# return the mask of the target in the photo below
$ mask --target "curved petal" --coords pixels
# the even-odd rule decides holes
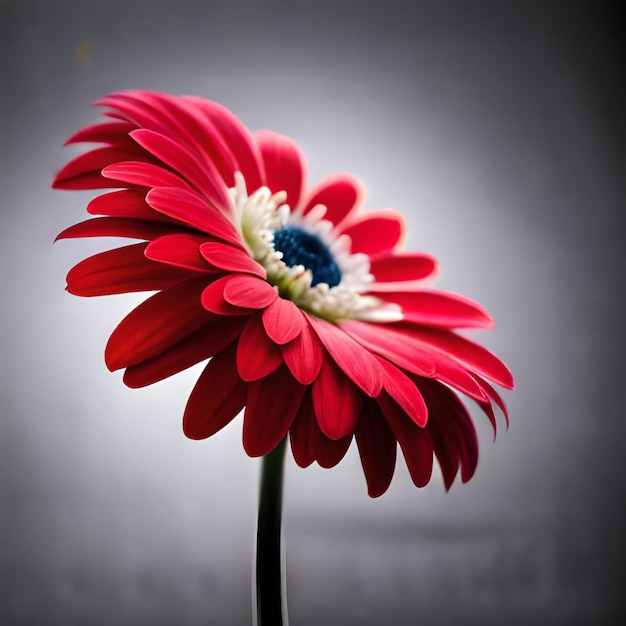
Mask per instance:
[[[233,173],[237,170],[237,165],[224,140],[219,131],[203,112],[199,106],[188,98],[182,97],[177,97],[155,92],[139,94],[139,100],[149,100],[152,104],[152,110],[161,114],[163,121],[160,127],[162,133],[173,133],[177,140],[188,150],[192,152],[198,163],[209,169],[214,177],[219,177],[230,188],[234,183]]]
[[[428,424],[427,429],[430,435],[433,446],[435,456],[441,469],[445,490],[449,491],[457,475],[461,459],[459,445],[456,441],[460,438],[458,430],[454,424],[445,424],[437,419],[433,419]]]
[[[64,144],[64,146],[80,142],[103,143],[127,147],[134,147],[132,140],[129,139],[129,133],[138,127],[134,124],[129,122],[112,121],[114,122],[102,122],[90,125],[74,133]]]
[[[396,458],[396,440],[377,403],[373,400],[366,400],[358,422],[355,435],[359,453],[368,488],[368,495],[373,498],[383,495],[387,490],[391,482],[395,470]]]
[[[383,385],[385,390],[417,425],[423,427],[427,423],[428,417],[428,413],[426,405],[420,392],[416,384],[399,369],[384,359],[378,357],[384,373],[384,380]]]
[[[455,328],[494,328],[493,320],[487,311],[481,306],[470,299],[457,294],[438,291],[419,290],[415,291],[374,292],[377,297],[385,301],[397,304],[401,307],[404,320],[418,324]]]
[[[262,317],[264,326],[268,336],[277,344],[281,345],[293,341],[300,333],[303,327],[306,323],[304,316],[300,309],[291,301],[278,297],[265,310]]]
[[[306,388],[295,381],[285,367],[281,367],[265,378],[248,384],[247,403],[244,415],[243,436],[244,449],[249,456],[256,457],[265,455],[275,448],[286,435],[300,407]]]
[[[232,112],[218,103],[191,96],[183,96],[183,100],[193,103],[210,122],[220,134],[227,147],[236,163],[236,169],[242,173],[245,179],[248,191],[253,192],[262,185],[265,173],[260,152],[249,131]],[[234,186],[234,180],[225,182],[230,186]]]
[[[54,178],[52,186],[56,189],[77,190],[124,186],[117,183],[124,179],[117,179],[115,175],[104,176],[103,170],[113,166],[119,162],[134,162],[143,157],[144,152],[138,146],[134,149],[107,146],[91,150],[73,159],[60,170]]]
[[[386,325],[366,323],[352,320],[344,320],[338,325],[365,347],[402,368],[418,375],[427,377],[435,375],[435,367],[431,356],[431,352],[423,348],[408,345],[403,334],[390,328]]]
[[[318,423],[323,433],[331,439],[337,440],[353,434],[357,421],[362,402],[362,392],[347,378],[330,357],[326,356],[323,361],[319,375],[312,386],[312,398]]]
[[[315,412],[310,391],[307,389],[302,401],[298,412],[293,422],[289,431],[290,443],[294,459],[297,465],[305,469],[316,460],[321,438],[324,436],[319,427],[315,416]]]
[[[104,106],[116,109],[115,113],[107,112],[106,114],[114,118],[129,121],[142,129],[164,135],[170,138],[187,151],[192,153],[196,161],[212,171],[226,169],[232,178],[232,159],[229,160],[227,151],[220,146],[221,141],[210,125],[205,123],[195,107],[181,98],[162,93],[143,90],[127,90],[110,94],[95,102],[93,106]]]
[[[273,194],[284,190],[287,195],[286,203],[293,209],[298,206],[303,189],[306,175],[306,169],[305,158],[297,144],[289,138],[269,130],[260,130],[254,136],[259,147],[265,169],[266,183]]]
[[[108,107],[115,110],[114,118],[126,120],[137,125],[137,126],[159,130],[163,129],[163,117],[158,107],[153,107],[150,102],[153,98],[153,92],[138,90],[124,90],[109,94],[96,100],[91,105],[95,107]]]
[[[471,418],[466,408],[454,392],[437,381],[423,379],[420,383],[420,389],[429,409],[429,425],[433,422],[437,424],[441,433],[446,437],[453,437],[460,455],[461,465],[461,479],[464,484],[474,475],[478,461],[478,442],[476,432]]]
[[[147,240],[152,240],[177,230],[170,225],[157,222],[124,218],[106,217],[100,217],[87,220],[74,225],[64,230],[56,237],[55,241],[61,239],[91,237],[120,237]]]
[[[102,176],[111,181],[107,186],[124,186],[131,185],[143,187],[162,187],[169,188],[190,189],[188,184],[182,178],[162,167],[147,162],[135,160],[127,160],[117,162],[102,169]]]
[[[485,381],[479,376],[473,374],[473,376],[479,385],[485,392],[490,399],[495,402],[503,414],[506,424],[507,430],[509,426],[509,420],[507,408],[504,402],[500,396],[490,384]],[[495,424],[494,429],[495,431]],[[495,415],[494,418],[495,421]]]
[[[167,268],[146,258],[144,254],[146,243],[139,243],[96,254],[82,261],[72,268],[67,276],[67,290],[74,295],[83,296],[95,296],[164,289],[174,284],[189,278],[189,272],[176,268]]]
[[[378,283],[392,283],[410,281],[416,281],[431,277],[438,273],[439,265],[436,259],[432,256],[427,254],[416,252],[401,252],[403,253],[381,255],[371,259],[370,266],[370,272]],[[375,283],[370,290],[377,291]]]
[[[379,363],[371,353],[337,326],[313,315],[308,315],[307,317],[322,343],[332,358],[348,377],[369,396],[376,396],[381,392],[383,381],[383,374]]]
[[[294,339],[286,344],[280,345],[283,356],[285,362],[295,379],[302,384],[309,385],[317,378],[321,367],[324,356],[324,350],[316,334],[311,328],[304,315],[300,334]]]
[[[224,297],[224,292],[225,288],[232,278],[232,275],[228,275],[214,281],[202,292],[200,300],[203,307],[208,311],[217,315],[232,316],[246,316],[254,313],[254,309],[235,306],[226,301]]]
[[[308,391],[304,397],[297,415],[289,431],[291,446],[295,462],[301,467],[307,467],[316,460],[321,467],[328,468],[333,467],[338,464],[345,455],[353,439],[350,435],[338,440],[332,440],[325,436],[320,429],[316,419],[311,395]]]
[[[351,444],[353,438],[351,434],[343,438],[336,440],[330,439],[322,434],[322,436],[316,457],[316,461],[320,467],[327,469],[334,467],[344,458]]]
[[[361,205],[365,196],[365,189],[358,179],[347,173],[339,173],[327,177],[321,181],[310,190],[304,203],[303,214],[305,215],[315,206],[320,204],[328,208],[323,218],[338,226],[353,213],[356,208]]]
[[[242,317],[228,317],[215,320],[160,354],[152,358],[127,368],[122,379],[128,387],[139,388],[152,384],[178,373],[220,352],[230,344],[235,341],[241,332],[244,321]]]
[[[145,192],[128,189],[122,189],[103,194],[90,201],[87,207],[87,212],[93,215],[102,215],[116,217],[138,219],[148,221],[179,225],[179,222],[154,210],[146,204],[145,197]]]
[[[416,425],[392,399],[384,392],[376,399],[395,437],[400,445],[412,479],[416,487],[423,487],[429,483],[432,472],[433,460],[433,447],[431,438],[427,430]]]
[[[282,364],[282,356],[279,349],[266,335],[260,316],[256,315],[251,317],[242,332],[239,340],[237,352],[237,365],[240,377],[247,382],[258,380],[267,376],[277,369]]]
[[[168,188],[162,187],[149,190],[145,200],[154,210],[178,221],[200,230],[216,238],[243,249],[240,238],[234,226],[219,210],[207,203],[191,190],[184,190],[177,188]]]
[[[128,314],[115,329],[110,337],[105,350],[105,361],[111,371],[137,364],[160,354],[214,320],[215,316],[204,309],[200,303],[200,295],[208,282],[205,276],[182,282],[153,295]]]
[[[411,332],[411,327],[407,328],[397,325],[366,324],[361,322],[351,321],[341,322],[341,326],[361,343],[389,361],[414,374],[428,378],[437,378],[477,400],[486,400],[487,396],[469,372],[451,356],[420,341],[416,333]]]
[[[207,242],[200,246],[200,253],[205,260],[218,270],[236,273],[248,273],[257,276],[262,279],[266,278],[267,274],[264,268],[239,246],[235,247],[218,242]]]
[[[350,237],[352,243],[351,248],[352,254],[363,253],[371,256],[390,252],[399,244],[403,237],[406,228],[404,219],[400,213],[391,209],[372,211],[358,218],[352,219],[341,227],[342,233]]]
[[[491,402],[488,400],[483,401],[475,400],[480,409],[484,412],[488,419],[492,427],[493,431],[493,440],[495,441],[497,437],[497,423],[494,411]]]
[[[230,201],[227,189],[219,174],[210,161],[204,161],[200,168],[199,161],[195,155],[191,154],[177,142],[164,135],[145,129],[137,129],[130,134],[132,138],[145,149],[182,176],[215,206],[221,207],[225,211],[229,211]]]
[[[207,242],[207,235],[191,233],[171,234],[159,238],[149,244],[145,253],[148,258],[161,263],[197,272],[215,273],[214,269],[209,267],[201,255],[199,250],[203,243]]]
[[[507,366],[497,357],[483,347],[468,339],[460,336],[448,330],[411,326],[407,327],[398,325],[408,336],[416,338],[423,344],[431,347],[450,356],[476,373],[508,389],[513,389],[514,385],[513,377]]]
[[[228,281],[225,283],[223,295],[225,300],[234,306],[253,309],[260,309],[269,306],[278,296],[277,291],[267,282],[256,277],[242,274],[235,274],[228,277]]]
[[[235,345],[233,344],[212,358],[200,376],[188,400],[183,417],[183,430],[186,436],[191,439],[203,439],[211,436],[228,424],[242,409],[246,401],[246,384],[239,378],[235,362]]]

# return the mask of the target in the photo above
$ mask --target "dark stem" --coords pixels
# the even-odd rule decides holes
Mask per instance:
[[[257,535],[256,584],[256,592],[257,626],[287,626],[286,602],[283,611],[281,562],[281,528],[284,463],[286,444],[286,437],[277,447],[262,459]]]

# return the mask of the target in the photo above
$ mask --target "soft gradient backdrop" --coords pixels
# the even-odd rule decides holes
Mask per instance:
[[[0,1],[1,373],[1,624],[9,626],[250,625],[250,579],[259,461],[245,457],[240,441],[240,418],[211,440],[191,443],[181,433],[182,410],[200,367],[144,390],[129,390],[103,366],[103,349],[111,329],[144,295],[81,300],[64,293],[65,274],[76,261],[110,244],[103,241],[52,241],[58,232],[84,217],[88,192],[52,192],[52,174],[81,149],[60,147],[70,133],[99,117],[88,103],[114,89],[140,88],[201,95],[227,104],[252,129],[268,127],[295,138],[308,155],[311,182],[339,169],[353,172],[368,185],[368,207],[394,206],[405,213],[409,226],[406,246],[435,254],[443,266],[438,286],[475,298],[493,312],[498,330],[475,335],[509,363],[517,377],[517,392],[507,395],[512,427],[493,445],[489,424],[476,412],[482,448],[474,481],[445,493],[438,472],[427,489],[414,489],[402,462],[389,492],[378,500],[368,500],[355,446],[335,470],[300,469],[288,462],[285,510],[290,615],[292,626],[457,625],[618,625],[624,617],[624,351],[624,147],[623,46],[617,20],[618,2],[335,2],[241,1]]]

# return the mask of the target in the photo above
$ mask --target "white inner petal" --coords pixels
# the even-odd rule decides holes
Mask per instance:
[[[245,180],[239,171],[235,175],[235,186],[229,190],[233,221],[250,255],[266,269],[268,281],[277,287],[281,296],[290,299],[301,308],[331,321],[346,318],[385,322],[398,321],[402,319],[401,309],[397,305],[386,303],[375,297],[362,294],[374,280],[367,255],[359,253],[351,254],[351,242],[348,236],[334,234],[332,222],[323,219],[326,213],[326,207],[318,204],[304,216],[298,211],[291,212],[290,208],[285,202],[287,194],[283,191],[274,194],[265,186],[248,195]],[[287,266],[283,261],[283,253],[274,248],[274,232],[287,227],[294,227],[318,238],[330,251],[341,273],[341,283],[332,287],[322,282],[312,286],[313,273],[302,265]]]

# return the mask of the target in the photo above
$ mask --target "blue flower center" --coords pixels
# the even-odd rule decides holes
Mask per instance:
[[[289,267],[301,265],[312,272],[312,286],[325,282],[330,287],[337,286],[341,280],[341,274],[340,270],[327,246],[316,236],[296,227],[286,227],[274,232],[274,249],[283,253],[282,261]]]

